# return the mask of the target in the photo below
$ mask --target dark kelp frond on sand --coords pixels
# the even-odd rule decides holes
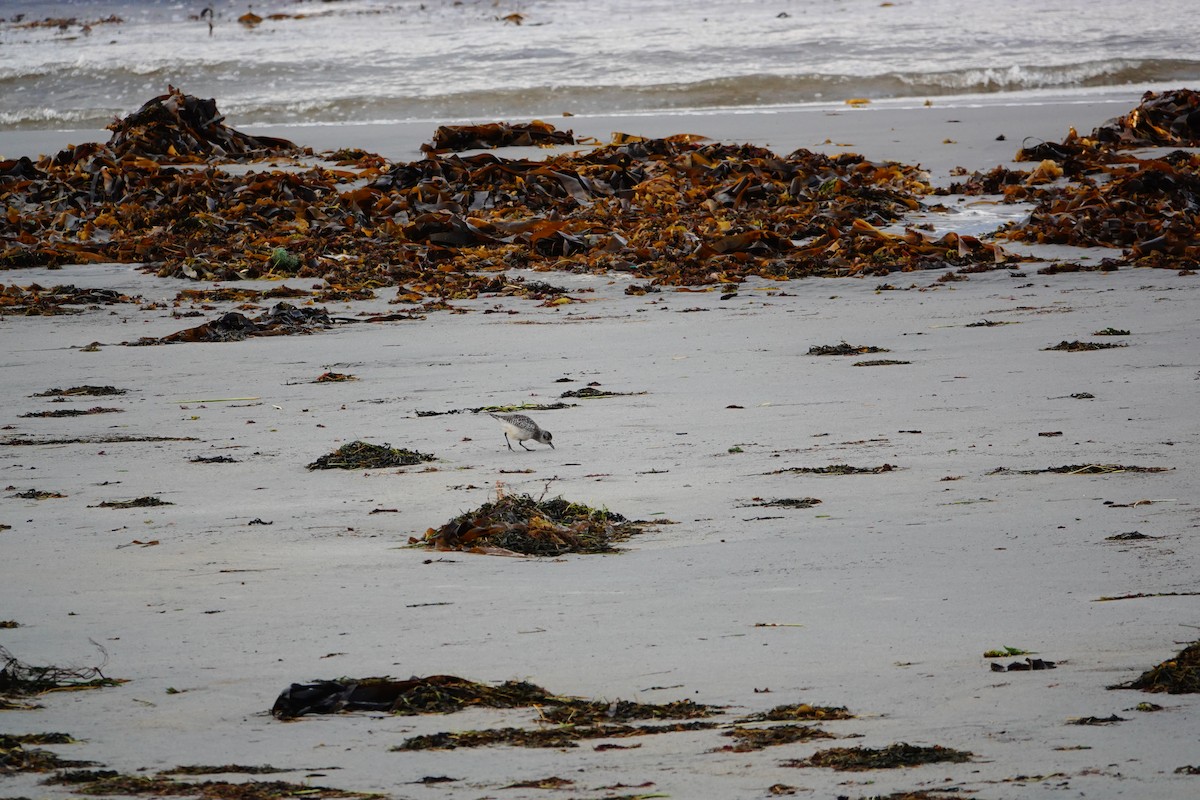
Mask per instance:
[[[619,700],[612,702],[552,694],[540,686],[522,681],[507,681],[498,685],[485,684],[450,675],[436,675],[402,680],[378,677],[353,680],[323,681],[311,684],[293,684],[278,697],[271,711],[276,718],[289,719],[312,713],[336,713],[342,711],[382,711],[402,715],[454,713],[469,708],[538,708],[542,718],[553,722],[622,721],[637,719],[687,719],[707,716],[718,709],[685,700],[662,704],[645,704]]]
[[[1110,689],[1134,689],[1155,693],[1183,694],[1200,693],[1200,640],[1187,646],[1174,657],[1151,668],[1135,679],[1126,683],[1109,686]]]
[[[823,767],[843,771],[861,771],[877,769],[890,769],[945,762],[957,763],[970,761],[975,754],[937,745],[925,747],[900,742],[881,748],[832,748],[816,752],[808,759],[783,762],[781,766],[794,767]]]
[[[60,744],[76,742],[73,738],[65,734],[46,734],[8,735],[0,734],[0,776],[29,772],[41,773],[66,768],[91,766],[93,762],[69,760],[64,759],[53,753],[43,750],[25,748],[26,744]]]
[[[229,764],[225,765],[183,765],[158,772],[159,776],[180,775],[245,774],[274,774],[295,771],[294,769],[278,768],[268,765],[246,765]]]
[[[740,718],[735,722],[742,723],[774,721],[819,720],[842,720],[853,719],[854,715],[850,713],[846,707],[834,706],[816,706],[806,703],[778,705],[765,712],[760,712]]]
[[[886,348],[873,346],[851,345],[844,340],[836,345],[819,345],[810,347],[807,355],[818,356],[846,356],[873,353],[891,352]]]
[[[554,728],[525,729],[512,727],[474,731],[446,732],[410,737],[392,749],[398,751],[437,750],[502,745],[541,748],[576,748],[578,741],[605,738],[624,738],[660,734],[713,729],[718,725],[712,722],[692,721],[657,725],[600,724],[594,725],[566,725]]]
[[[736,726],[722,733],[722,735],[733,738],[735,743],[720,749],[735,752],[748,752],[760,750],[768,747],[798,742],[834,738],[833,735],[816,726],[784,724],[775,726],[756,727]]]
[[[896,466],[886,463],[875,467],[857,467],[845,464],[835,464],[823,467],[792,467],[775,470],[764,474],[784,474],[788,473],[832,475],[871,474],[878,474],[890,472],[896,470]]]
[[[584,702],[577,699],[553,695],[537,685],[520,681],[507,681],[498,685],[489,685],[450,675],[436,675],[401,680],[379,677],[325,681],[309,684],[293,684],[278,697],[271,711],[276,718],[289,719],[312,713],[336,713],[342,711],[385,711],[400,715],[453,713],[471,707],[494,708],[514,708],[538,706],[553,706],[573,702]]]
[[[290,798],[378,798],[383,795],[339,790],[324,787],[278,781],[251,781],[240,783],[217,781],[191,782],[178,781],[162,776],[151,777],[114,774],[106,770],[92,773],[67,773],[60,777],[48,779],[47,783],[69,783],[74,793],[92,796],[131,796],[146,795],[158,797],[198,797],[207,800],[282,800]]]
[[[128,500],[104,501],[93,507],[100,508],[113,508],[117,509],[140,508],[156,507],[173,505],[173,503],[151,496],[144,496]]]
[[[1043,348],[1044,351],[1054,351],[1077,352],[1092,351],[1127,347],[1127,343],[1099,342],[1086,342],[1077,340],[1071,341],[1062,340],[1059,344]]]
[[[1066,465],[1040,469],[1016,470],[1000,467],[987,472],[986,475],[1025,475],[1042,474],[1095,475],[1125,473],[1159,473],[1169,471],[1174,468],[1164,467],[1147,467],[1130,465],[1110,464],[1080,464],[1076,465]]]
[[[307,470],[328,469],[371,469],[410,466],[435,460],[435,456],[405,449],[392,448],[389,444],[376,445],[361,441],[355,441],[345,445],[307,465]]]
[[[103,386],[91,385],[83,385],[64,389],[54,388],[32,395],[34,397],[59,397],[82,396],[113,396],[126,394],[128,390],[108,385]]]
[[[119,685],[127,681],[116,679],[110,679],[103,675],[102,669],[107,662],[107,653],[99,647],[103,660],[99,666],[83,667],[34,666],[21,661],[0,645],[0,661],[3,665],[0,669],[0,698],[39,695],[47,692],[88,689]]]
[[[462,550],[507,555],[556,556],[570,553],[596,554],[618,552],[614,544],[642,532],[651,523],[630,521],[620,514],[571,502],[559,497],[549,500],[537,500],[526,494],[502,495],[495,501],[487,503],[475,510],[463,513],[436,529],[430,528],[422,539],[410,538],[410,543],[442,550]]]

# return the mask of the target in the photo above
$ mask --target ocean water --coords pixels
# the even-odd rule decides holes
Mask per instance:
[[[99,128],[174,85],[190,94],[212,98],[235,125],[263,124],[521,119],[576,114],[796,105],[853,98],[915,98],[1053,90],[1086,92],[1111,87],[1174,87],[1200,84],[1200,15],[1196,0],[991,0],[583,0],[254,0],[62,0],[58,2],[0,0],[0,130]],[[248,26],[237,19],[251,10],[263,21]]]

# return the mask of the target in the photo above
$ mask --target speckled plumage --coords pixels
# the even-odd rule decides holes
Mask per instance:
[[[552,436],[550,432],[539,427],[537,423],[527,416],[520,414],[508,414],[490,413],[489,415],[502,423],[508,448],[512,450],[511,440],[516,440],[524,450],[532,450],[524,445],[524,441],[532,440],[549,445],[553,450]]]

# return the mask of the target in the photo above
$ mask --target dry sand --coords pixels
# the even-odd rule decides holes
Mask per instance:
[[[73,317],[0,318],[2,437],[173,436],[191,441],[0,446],[0,577],[1,616],[23,626],[0,632],[0,645],[30,664],[92,664],[107,649],[106,675],[131,681],[118,688],[43,696],[41,710],[0,713],[0,732],[67,731],[83,742],[47,749],[127,773],[190,764],[268,764],[297,770],[280,778],[409,798],[672,796],[678,798],[758,798],[779,782],[807,797],[880,795],[899,790],[954,788],[978,798],[1191,798],[1199,780],[1173,771],[1200,762],[1200,723],[1195,696],[1152,696],[1105,687],[1134,677],[1198,637],[1194,595],[1096,602],[1102,596],[1196,591],[1200,454],[1200,282],[1155,270],[1049,276],[998,271],[936,286],[937,273],[893,275],[894,291],[877,291],[878,278],[748,283],[727,300],[719,292],[624,295],[627,278],[537,274],[589,302],[552,309],[523,300],[483,299],[458,305],[518,312],[457,314],[236,343],[125,348],[119,342],[173,332],[203,320],[171,318],[170,300],[185,282],[146,277],[123,265],[9,272],[6,282],[118,287],[169,307],[110,306]],[[277,722],[266,711],[287,684],[322,678],[444,674],[484,681],[527,679],[557,693],[660,703],[683,698],[730,707],[720,721],[789,702],[845,705],[859,718],[824,726],[844,739],[731,754],[718,730],[641,737],[630,750],[492,748],[420,753],[389,752],[410,734],[530,723],[530,710],[416,718],[360,713]],[[829,139],[874,157],[985,169],[1010,158],[1024,135],[1060,139],[1069,124],[1085,130],[1136,105],[1136,94],[1119,103],[813,111],[775,114],[577,121],[576,132],[701,133],[788,150]],[[549,493],[641,518],[672,519],[611,556],[517,559],[407,549],[406,540],[494,497],[498,486],[509,492]],[[556,450],[508,451],[498,424],[481,414],[420,417],[414,412],[551,400],[591,382],[631,394],[533,415],[555,435]],[[973,762],[860,774],[779,766],[828,746],[884,746],[898,741],[971,750]],[[355,438],[436,454],[435,470],[306,471],[305,464]],[[124,397],[76,399],[70,407],[115,406],[125,413],[51,420],[20,415],[56,407],[36,391],[105,383],[130,390]],[[856,358],[807,356],[809,347],[842,341],[885,348],[908,365],[856,367]],[[1162,473],[988,475],[994,468],[1039,469],[1073,463],[1170,467]],[[1053,671],[993,673],[983,651],[1009,645],[1057,663]],[[1066,354],[1041,349],[1112,326],[1131,330],[1122,349]],[[23,774],[0,779],[3,796],[64,797],[69,791]],[[774,470],[842,464],[897,467],[885,474],[819,477]],[[174,504],[152,509],[106,510],[97,503],[150,495]],[[820,498],[807,511],[751,507],[752,498]],[[564,792],[502,787],[551,775],[576,781]],[[1070,726],[1071,718],[1117,715],[1126,721],[1106,726]],[[328,369],[356,374],[355,383],[313,384]],[[68,496],[37,501],[9,497],[32,487]],[[381,300],[329,308],[340,314],[390,306]],[[345,145],[381,144],[394,132],[377,130]],[[1115,543],[1106,537],[1137,530],[1155,539]],[[189,458],[224,454],[239,463],[198,465]],[[1158,714],[1131,710],[1143,700],[1166,706]],[[427,786],[412,782],[442,774],[459,780]]]

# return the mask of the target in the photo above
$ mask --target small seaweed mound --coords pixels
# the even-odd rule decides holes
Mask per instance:
[[[321,681],[313,684],[293,684],[278,697],[271,711],[276,718],[289,719],[311,713],[333,713],[358,710],[386,711],[401,715],[452,713],[468,707],[511,708],[560,705],[572,699],[552,695],[542,688],[528,682],[508,681],[495,687],[451,675],[435,675],[401,680],[379,677],[356,680]]]
[[[537,500],[526,494],[503,495],[473,511],[465,512],[436,529],[430,528],[422,539],[411,538],[410,543],[446,550],[466,550],[508,555],[558,556],[567,553],[617,553],[614,544],[641,532],[646,523],[632,522],[619,514],[568,501],[560,497],[545,501]]]
[[[622,700],[611,702],[599,700],[570,699],[555,707],[542,710],[541,719],[550,722],[575,725],[636,720],[692,719],[708,717],[714,713],[715,707],[684,700],[660,704],[648,704]]]
[[[307,470],[326,469],[360,469],[383,468],[414,465],[434,460],[434,456],[410,450],[392,448],[389,444],[375,445],[360,441],[355,441],[345,445],[307,465]]]
[[[853,719],[854,715],[850,713],[846,707],[814,706],[807,703],[778,705],[765,712],[760,712],[735,720],[739,723],[777,721],[812,720],[840,720]]]
[[[816,752],[809,759],[784,762],[783,766],[796,767],[824,767],[844,771],[859,771],[916,766],[929,763],[950,762],[956,763],[970,761],[974,754],[936,745],[927,747],[912,745],[905,743],[896,743],[883,748],[832,748]]]
[[[47,783],[70,783],[75,785],[74,792],[78,794],[109,796],[198,797],[204,800],[283,800],[287,798],[304,798],[308,800],[327,798],[376,798],[380,795],[346,791],[318,786],[278,781],[252,781],[241,783],[218,781],[188,782],[175,780],[162,776],[156,777],[125,775],[106,770],[89,772],[79,771],[72,773],[63,773],[51,779]]]
[[[1120,348],[1128,346],[1124,343],[1086,342],[1077,340],[1071,341],[1062,340],[1058,345],[1041,348],[1046,351],[1055,351],[1076,352],[1091,351]]]
[[[51,666],[34,666],[21,661],[0,645],[0,694],[0,698],[36,695],[55,690],[99,688],[105,686],[116,686],[126,681],[107,678],[101,673],[104,663],[96,667],[82,667],[74,668]],[[107,655],[101,647],[101,653],[107,661]]]
[[[722,749],[734,752],[749,752],[763,749],[767,747],[812,740],[833,738],[833,735],[815,726],[784,724],[775,726],[759,727],[735,726],[721,734],[735,739],[735,743]]]
[[[1174,657],[1155,666],[1134,680],[1127,683],[1110,686],[1109,689],[1135,689],[1147,692],[1176,694],[1193,693],[1200,693],[1200,640],[1187,646]]]
[[[872,346],[852,345],[843,341],[835,345],[819,345],[810,347],[807,355],[818,356],[845,356],[875,353],[890,352],[887,348]]]
[[[38,749],[26,749],[24,744],[52,744],[71,743],[75,741],[67,734],[0,735],[0,776],[24,772],[46,772],[67,767],[82,766],[89,766],[92,762],[65,760],[53,753]]]

